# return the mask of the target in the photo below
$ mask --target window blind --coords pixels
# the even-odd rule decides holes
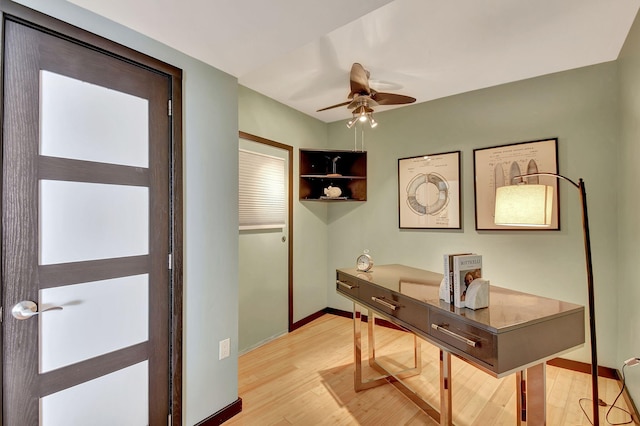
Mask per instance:
[[[240,148],[239,153],[239,230],[278,228],[285,228],[285,159],[245,150]]]

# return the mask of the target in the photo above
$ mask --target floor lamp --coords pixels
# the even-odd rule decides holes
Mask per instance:
[[[594,289],[591,250],[585,186],[581,178],[577,183],[566,177],[552,173],[532,173],[514,177],[512,183],[516,182],[519,184],[503,186],[496,190],[495,223],[499,225],[526,226],[549,226],[551,222],[551,215],[553,195],[553,187],[545,185],[533,184],[526,184],[526,178],[538,176],[550,176],[560,180],[565,180],[575,187],[580,193],[582,208],[582,216],[587,275],[589,320],[590,330],[592,391],[593,425],[599,425],[598,369],[597,358],[595,308],[594,303]]]

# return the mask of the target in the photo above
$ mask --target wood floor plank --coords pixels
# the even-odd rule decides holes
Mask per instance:
[[[390,384],[359,392],[354,392],[353,322],[348,318],[327,314],[298,329],[239,357],[239,395],[243,401],[243,411],[225,424],[250,426],[255,425],[437,425],[434,421]],[[456,425],[516,425],[515,376],[497,379],[454,357],[452,361],[452,390],[453,420]],[[547,425],[590,425],[579,404],[580,398],[590,398],[590,375],[547,365]],[[376,326],[376,355],[380,361],[398,368],[411,366],[413,338],[408,333]],[[422,342],[422,374],[406,381],[436,408],[439,403],[439,350],[426,342]],[[611,404],[621,388],[615,380],[599,378],[600,398]],[[608,419],[613,422],[622,422],[629,419],[628,413],[612,412]],[[372,377],[376,374],[364,361],[363,373]],[[591,401],[582,400],[587,413],[591,410]],[[626,409],[625,401],[620,397],[616,405]],[[608,407],[602,407],[600,416],[603,420]],[[366,348],[366,333],[363,333],[363,344]]]

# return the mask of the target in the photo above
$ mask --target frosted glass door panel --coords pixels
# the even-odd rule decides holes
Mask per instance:
[[[46,426],[115,426],[143,426],[148,424],[148,361],[140,363],[40,399],[40,426]]]
[[[40,373],[48,371],[143,342],[148,341],[148,287],[148,274],[127,277],[39,290],[39,310],[44,310],[48,307],[61,306],[64,310],[53,310],[39,315]]]
[[[42,180],[40,186],[40,261],[41,265],[131,256],[148,254],[149,224],[148,188],[128,186]]]
[[[41,155],[142,167],[148,167],[148,100],[74,79],[47,71],[41,71],[40,96],[41,120]]]

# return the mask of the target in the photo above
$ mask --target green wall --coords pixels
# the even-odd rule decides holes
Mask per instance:
[[[184,242],[183,414],[183,425],[194,425],[238,399],[237,338],[237,270],[238,260],[237,165],[238,151],[237,80],[227,74],[121,26],[75,6],[65,0],[22,0],[20,3],[169,63],[183,70]],[[231,356],[221,361],[217,359],[218,341],[231,337]]]
[[[600,365],[617,366],[615,331],[618,327],[617,232],[616,210],[617,194],[614,186],[618,176],[618,91],[617,64],[613,62],[485,89],[375,114],[380,125],[375,129],[365,129],[365,146],[368,153],[368,202],[361,204],[329,205],[329,272],[338,267],[353,266],[356,256],[368,248],[377,264],[400,263],[441,272],[442,253],[472,251],[483,255],[483,275],[495,285],[576,303],[587,305],[586,273],[579,193],[570,185],[560,183],[560,231],[475,231],[473,149],[511,143],[558,137],[559,172],[573,179],[584,178],[588,195],[596,294],[597,331]],[[462,230],[400,230],[398,226],[397,158],[461,150]],[[329,141],[333,148],[351,149],[354,133],[341,121],[329,125]],[[350,304],[336,293],[328,281],[329,306],[349,310]],[[590,363],[589,344],[565,356]]]
[[[619,194],[618,211],[618,264],[619,300],[618,313],[619,327],[616,335],[617,339],[618,369],[627,358],[640,357],[640,310],[638,306],[640,299],[640,277],[637,271],[637,263],[640,258],[640,225],[639,221],[640,199],[638,187],[640,183],[640,169],[637,165],[640,161],[640,18],[636,17],[635,22],[629,34],[618,61],[620,70],[621,135],[618,162],[620,173],[616,182]],[[634,368],[626,371],[627,385],[636,402],[640,397],[640,369]]]

